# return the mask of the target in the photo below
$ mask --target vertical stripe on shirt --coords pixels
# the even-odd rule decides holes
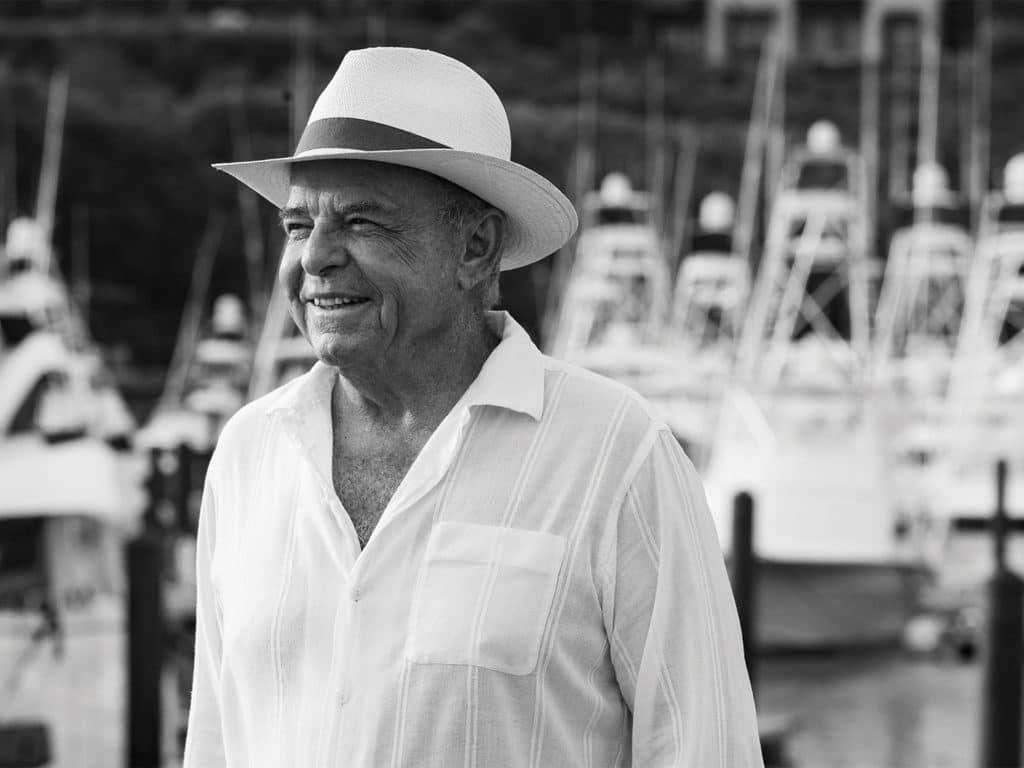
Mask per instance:
[[[538,457],[551,429],[551,421],[547,421],[536,431],[508,498],[507,504],[501,518],[501,526],[510,527],[522,501],[524,491],[536,465]],[[479,697],[479,669],[474,666],[469,668],[467,676],[467,738],[465,767],[472,768],[476,765]],[[498,569],[499,558],[493,556],[489,564],[485,586],[475,611],[472,647],[478,647],[485,614],[490,601]],[[560,404],[567,377],[563,374],[556,376],[545,400],[545,407],[556,411]]]
[[[297,500],[297,493],[288,512],[289,518],[287,530],[284,561],[282,565],[282,577],[280,589],[276,602],[271,631],[271,660],[275,684],[275,721],[278,725],[274,743],[281,745],[282,737],[280,727],[283,719],[284,696],[284,679],[281,652],[281,622],[293,574],[293,563],[296,541],[295,531],[296,521],[295,506]]]
[[[437,523],[448,503],[463,464],[466,459],[473,434],[479,422],[479,417],[470,409],[468,422],[465,426],[461,440],[455,455],[445,474],[432,515],[432,525]],[[411,663],[403,656],[398,687],[399,691],[398,710],[399,715],[395,730],[392,752],[392,767],[397,768],[403,763],[403,748],[407,719],[408,688],[411,671]],[[423,574],[426,564],[425,560],[420,564],[416,584],[416,591],[422,586]]]
[[[593,695],[594,705],[583,734],[583,765],[588,768],[593,765],[593,745],[594,731],[602,710],[605,706],[605,701],[599,694],[595,681],[595,676],[599,673],[606,662],[605,656],[610,647],[606,640],[604,648],[588,672],[587,679],[587,685]]]
[[[572,571],[579,539],[579,533],[593,506],[599,478],[604,475],[614,439],[622,425],[625,414],[631,404],[630,397],[622,396],[608,424],[586,488],[584,499],[569,538],[565,569],[568,574]],[[558,625],[569,590],[563,589],[545,633],[536,676],[535,690],[536,694],[534,716],[530,744],[530,767],[539,768],[543,745],[542,737],[544,726],[545,690],[543,684],[550,656],[554,633],[551,629]]]
[[[682,464],[675,462],[672,467],[680,487],[684,489],[686,505],[684,516],[689,533],[691,542],[700,541],[700,535],[697,529],[695,517],[700,508],[685,477]],[[720,655],[720,644],[717,637],[712,637],[709,650],[712,655],[712,668],[711,679],[714,696],[714,711],[725,712],[723,682],[719,673]],[[704,591],[710,588],[707,579],[707,567],[704,561],[704,554],[699,547],[693,547],[692,553],[698,567],[700,589]],[[715,717],[718,727],[717,741],[718,753],[724,762],[726,754],[727,741],[721,717]],[[706,625],[713,634],[718,626],[711,601],[704,600]],[[723,768],[729,768],[722,762]]]

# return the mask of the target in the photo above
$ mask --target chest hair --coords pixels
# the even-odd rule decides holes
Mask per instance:
[[[385,509],[414,461],[422,445],[421,441],[389,440],[370,446],[352,445],[341,436],[334,441],[332,472],[334,489],[349,515],[355,528],[361,548],[365,546]]]

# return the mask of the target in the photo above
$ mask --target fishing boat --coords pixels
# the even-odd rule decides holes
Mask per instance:
[[[734,202],[723,192],[712,192],[701,201],[692,250],[681,260],[672,295],[670,316],[662,343],[678,362],[672,372],[673,377],[660,388],[648,387],[645,393],[671,427],[697,468],[701,470],[706,462],[721,403],[721,397],[731,378],[735,353],[750,287],[749,269],[745,259],[733,251]]]
[[[0,475],[4,479],[0,500],[0,673],[5,686],[0,715],[2,740],[27,754],[79,754],[83,765],[116,764],[120,749],[108,725],[116,720],[121,702],[125,583],[120,554],[123,541],[137,530],[143,503],[144,468],[130,450],[134,422],[80,324],[64,284],[49,266],[48,243],[34,219],[15,219],[9,227],[0,272]]]
[[[648,350],[660,337],[665,321],[670,289],[670,276],[654,217],[650,194],[634,189],[625,174],[614,172],[603,178],[599,190],[589,192],[582,198],[581,225],[572,267],[561,303],[558,320],[547,350],[551,355],[622,380],[644,374],[652,364]]]
[[[942,440],[929,466],[925,486],[931,491],[928,501],[938,518],[942,544],[935,558],[941,585],[949,591],[976,589],[992,573],[993,563],[990,522],[997,505],[996,465],[999,460],[1007,462],[1006,510],[1014,529],[1024,528],[1024,369],[1024,154],[1012,157],[1005,167],[1003,189],[989,192],[982,207],[976,248],[968,281],[962,322],[951,369]],[[1007,547],[1007,564],[1019,573],[1024,571],[1024,540],[1019,536],[1010,536]]]
[[[101,353],[57,266],[51,238],[68,83],[67,76],[57,72],[51,82],[35,215],[11,219],[0,252],[0,573],[0,746],[4,756],[25,765],[68,764],[71,755],[82,766],[117,765],[121,757],[118,723],[123,706],[124,672],[125,577],[121,567],[121,545],[138,530],[144,499],[144,469],[131,449],[135,422],[105,366]]]
[[[211,453],[225,422],[244,404],[251,374],[253,354],[252,335],[244,303],[234,294],[223,294],[215,300],[208,325],[196,342],[180,373],[170,372],[163,395],[149,420],[136,436],[136,444],[143,449],[161,448],[171,450],[187,444],[194,452]]]
[[[756,642],[765,649],[856,646],[897,641],[909,616],[915,611],[924,575],[917,546],[900,517],[885,456],[885,428],[873,398],[869,370],[869,277],[873,270],[867,249],[862,165],[856,151],[842,145],[836,126],[823,120],[811,126],[804,146],[794,148],[786,159],[768,222],[765,246],[737,349],[733,380],[724,399],[703,477],[712,513],[727,555],[731,557],[733,508],[740,493],[752,495],[756,513],[755,544],[760,570]]]
[[[549,353],[625,384],[643,396],[668,425],[688,453],[695,458],[703,452],[722,378],[728,375],[731,333],[735,330],[736,310],[746,289],[745,276],[725,244],[731,225],[731,200],[718,193],[701,204],[703,228],[695,239],[698,249],[684,258],[675,287],[671,283],[670,272],[653,218],[650,195],[634,190],[622,174],[611,174],[604,179],[599,191],[584,197],[582,229],[553,344]]]
[[[965,303],[966,288],[975,245],[959,218],[958,198],[949,188],[947,175],[942,165],[927,162],[914,171],[909,220],[892,237],[877,306],[871,364],[878,401],[890,434],[889,455],[894,471],[894,485],[906,524],[920,529],[915,535],[928,539],[927,545],[935,548],[936,523],[929,498],[931,465],[945,438],[947,395]]]
[[[247,394],[247,400],[253,400],[266,394],[309,370],[317,360],[314,350],[291,319],[283,287],[278,281],[273,287],[267,306],[265,319],[256,343],[252,371]]]

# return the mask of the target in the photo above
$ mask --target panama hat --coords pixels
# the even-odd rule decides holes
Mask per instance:
[[[433,51],[409,48],[379,47],[350,51],[315,103],[293,156],[262,160],[214,164],[280,208],[286,206],[290,189],[290,168],[297,163],[327,159],[359,159],[395,164],[428,172],[468,190],[505,213],[509,223],[502,254],[501,270],[523,267],[560,249],[576,230],[577,217],[571,202],[546,178],[510,160],[511,140],[507,115],[497,94],[481,76],[463,63]]]

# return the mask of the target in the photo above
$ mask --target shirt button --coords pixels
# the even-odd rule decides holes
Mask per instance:
[[[361,599],[362,595],[361,589],[358,587],[352,587],[350,594],[352,601],[357,602]]]
[[[341,693],[338,697],[338,702],[341,707],[347,704],[349,700],[349,695],[346,693]]]

